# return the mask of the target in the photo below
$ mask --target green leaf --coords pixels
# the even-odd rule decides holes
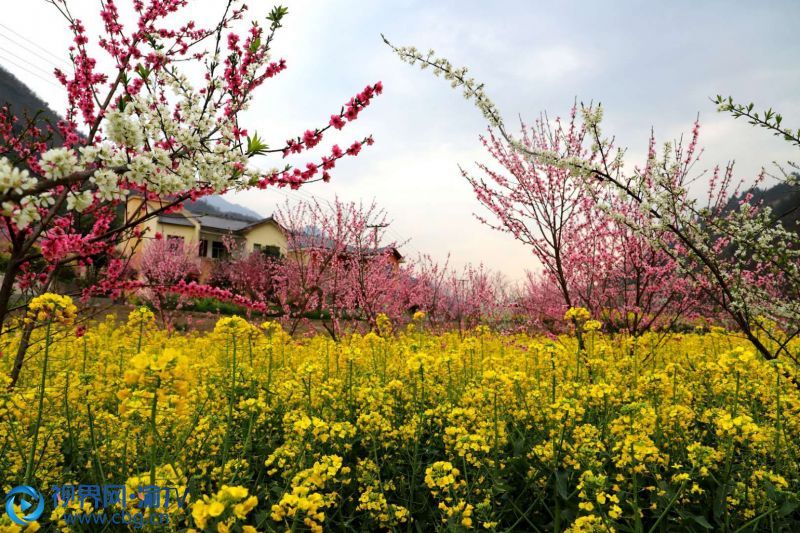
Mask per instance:
[[[798,506],[798,501],[786,500],[778,510],[777,513],[780,516],[787,516],[794,512]]]
[[[765,490],[769,498],[774,501],[779,501],[780,497],[773,483],[769,480],[765,480]]]
[[[247,146],[246,155],[251,156],[263,154],[268,148],[268,145],[266,144],[259,138],[257,133],[254,133],[253,137],[247,136]]]
[[[698,524],[706,529],[713,529],[713,527],[704,516],[700,515],[696,515],[692,514],[693,515],[689,515],[692,520]]]
[[[559,496],[564,500],[568,499],[569,495],[567,487],[567,483],[568,471],[556,471],[556,485]]]
[[[131,100],[130,96],[126,94],[125,94],[120,97],[119,101],[118,106],[119,111],[124,111],[127,105]]]
[[[151,72],[152,71],[148,68],[147,68],[142,65],[138,65],[136,69],[137,74],[144,80],[146,80],[149,76]]]
[[[272,29],[280,27],[281,20],[284,16],[288,14],[288,8],[283,6],[275,6],[270,12],[266,18],[272,23]]]
[[[718,488],[715,494],[713,505],[713,513],[715,520],[719,522],[722,518],[724,513],[726,499],[727,487],[723,485]]]

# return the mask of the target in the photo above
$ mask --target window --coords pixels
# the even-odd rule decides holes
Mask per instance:
[[[201,239],[199,245],[199,251],[198,255],[201,257],[207,257],[208,253],[208,240],[206,239]]]
[[[223,242],[219,241],[212,241],[212,250],[211,257],[217,259],[226,258],[228,254]]]
[[[266,257],[279,258],[281,257],[281,252],[279,246],[270,245],[266,245],[261,247],[261,251]]]
[[[255,242],[253,246],[253,251],[262,253],[265,257],[276,258],[280,258],[281,254],[280,247],[272,245],[262,245]]]

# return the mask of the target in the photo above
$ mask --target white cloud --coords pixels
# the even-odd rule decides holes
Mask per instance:
[[[574,78],[578,75],[587,75],[599,67],[595,59],[589,56],[573,46],[565,44],[559,44],[536,49],[527,55],[527,59],[509,62],[513,65],[519,65],[512,71],[517,75],[532,81],[547,83],[557,83]]]

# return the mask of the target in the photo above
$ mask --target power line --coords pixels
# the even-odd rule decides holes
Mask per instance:
[[[388,227],[390,225],[387,223],[380,223],[378,224],[366,224],[365,228],[369,228],[373,230],[373,236],[374,246],[377,250],[378,246],[378,230]]]
[[[4,28],[8,31],[27,42],[46,53],[46,54],[67,65],[70,63],[64,59],[54,54],[34,41],[11,28],[4,24],[0,23],[0,27]]]
[[[4,52],[9,55],[21,61],[25,62],[28,66],[37,70],[44,75],[51,75],[52,73],[47,71],[33,63],[29,61],[25,58],[21,56],[17,53],[4,47],[0,46],[0,51]]]
[[[61,88],[61,86],[37,73],[30,70],[26,67],[17,63],[9,58],[0,55],[0,59],[1,59],[15,66],[21,70],[26,72],[55,87]]]
[[[36,57],[44,63],[54,68],[59,68],[63,69],[68,68],[69,63],[66,63],[62,66],[47,58],[39,54],[35,51],[25,46],[19,42],[4,34],[0,31],[0,38],[3,38],[7,40],[16,47],[21,49],[25,52]]]

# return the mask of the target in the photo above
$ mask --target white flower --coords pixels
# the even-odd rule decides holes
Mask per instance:
[[[99,169],[89,180],[96,185],[98,189],[99,196],[102,200],[109,201],[123,198],[119,188],[118,177],[116,173],[109,169]]]
[[[8,159],[4,158],[0,158],[0,193],[6,193],[13,190],[15,193],[20,194],[25,190],[32,188],[36,183],[36,179],[29,176],[28,170],[14,167]]]
[[[50,149],[41,156],[40,163],[45,171],[45,176],[50,179],[59,179],[68,176],[76,171],[78,162],[76,157],[73,151],[65,147]]]
[[[82,164],[87,164],[96,162],[100,158],[101,149],[99,146],[93,145],[85,146],[79,148],[80,155],[80,159]]]
[[[17,228],[22,229],[26,228],[31,223],[40,219],[39,213],[36,207],[33,203],[23,203],[23,205],[12,213],[12,219]]]
[[[138,148],[143,142],[143,135],[141,129],[138,124],[131,120],[129,116],[121,112],[115,110],[110,112],[106,116],[107,121],[106,130],[108,138],[116,144],[126,146],[130,148]]]
[[[78,212],[82,212],[88,208],[92,204],[93,198],[91,191],[87,190],[71,194],[67,197],[67,210],[74,210]]]
[[[128,167],[129,171],[125,173],[125,176],[129,181],[138,185],[144,185],[148,179],[153,180],[156,176],[156,167],[153,163],[151,155],[147,154],[134,156]]]

